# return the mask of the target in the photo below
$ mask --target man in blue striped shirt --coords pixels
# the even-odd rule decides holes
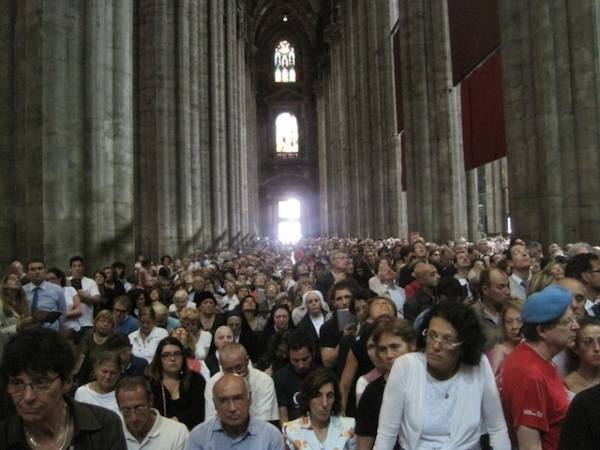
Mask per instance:
[[[27,265],[27,275],[31,282],[22,287],[26,293],[32,315],[36,318],[36,312],[60,312],[61,314],[56,320],[45,325],[57,331],[65,319],[66,309],[66,303],[62,287],[56,285],[45,281],[46,273],[46,268],[44,262],[40,259],[33,259]]]

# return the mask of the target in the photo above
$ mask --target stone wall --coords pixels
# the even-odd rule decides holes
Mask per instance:
[[[146,0],[142,1],[104,0],[50,2],[43,0],[0,0],[0,150],[3,154],[0,167],[0,262],[3,266],[11,260],[43,256],[49,264],[66,267],[69,255],[84,254],[92,267],[121,258],[129,261],[136,252],[155,258],[164,253],[182,254],[200,248],[238,243],[255,233],[257,188],[248,167],[253,168],[256,151],[251,99],[247,92],[250,81],[245,55],[244,2]]]

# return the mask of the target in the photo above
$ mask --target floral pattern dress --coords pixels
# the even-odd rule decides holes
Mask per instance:
[[[354,418],[335,416],[331,416],[326,438],[324,442],[320,442],[313,430],[309,416],[303,416],[295,420],[285,423],[283,427],[283,432],[286,444],[286,449],[291,450],[353,450],[357,448],[355,433],[354,434],[355,422]]]

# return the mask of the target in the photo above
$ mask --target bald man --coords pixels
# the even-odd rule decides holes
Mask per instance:
[[[284,450],[284,444],[283,437],[276,427],[251,415],[251,406],[252,400],[247,381],[241,376],[230,372],[221,376],[214,384],[211,390],[214,408],[216,416],[195,427],[192,431],[185,450],[219,450],[233,448],[241,450]]]
[[[226,374],[235,374],[240,376],[247,381],[252,395],[251,410],[252,416],[262,420],[271,422],[278,423],[279,419],[279,413],[275,387],[272,378],[263,372],[252,367],[245,348],[240,343],[231,343],[224,346],[219,352],[219,357],[221,370],[210,378],[205,389],[205,402],[206,408],[205,417],[210,418],[216,414],[213,404],[212,389],[219,379]]]

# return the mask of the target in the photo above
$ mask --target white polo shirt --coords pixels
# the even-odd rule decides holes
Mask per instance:
[[[183,450],[187,439],[189,435],[189,431],[185,425],[181,423],[171,419],[163,417],[156,409],[151,409],[156,418],[153,427],[140,443],[130,432],[123,421],[123,430],[128,450]]]
[[[146,359],[150,363],[151,363],[159,343],[162,339],[168,336],[168,333],[165,329],[155,326],[148,337],[144,340],[141,338],[139,329],[133,332],[128,335],[132,348],[132,352],[135,356]]]
[[[94,309],[93,305],[90,305],[81,301],[81,315],[78,319],[80,327],[92,327],[94,323],[93,322],[93,315]],[[89,296],[99,296],[100,294],[97,283],[93,279],[86,277],[82,277],[81,281],[82,289]],[[73,277],[69,277],[68,280],[71,281]]]

